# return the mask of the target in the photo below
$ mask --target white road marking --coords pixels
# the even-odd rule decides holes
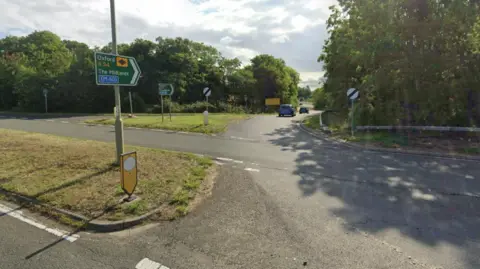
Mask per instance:
[[[185,134],[188,134],[188,132],[185,132],[181,131],[177,133]]]
[[[45,121],[51,122],[54,122],[54,120],[50,119]]]
[[[70,123],[67,121],[61,121],[61,123]]]
[[[232,158],[216,157],[215,159],[220,161],[224,161],[237,163],[240,164],[244,163],[243,161],[231,159]]]
[[[55,228],[49,228],[42,224],[38,222],[23,215],[21,211],[16,211],[13,209],[4,205],[0,204],[0,213],[2,213],[10,216],[35,227],[62,238],[70,242],[72,242],[76,241],[79,237],[79,235],[75,234],[69,235],[69,233]]]
[[[254,172],[260,172],[260,170],[258,169],[250,168],[246,168],[243,170]]]
[[[217,165],[221,165],[221,166],[225,164],[223,163],[218,161],[214,161]]]
[[[139,263],[138,262],[135,268],[138,269],[169,269],[169,268],[147,258],[143,258]]]

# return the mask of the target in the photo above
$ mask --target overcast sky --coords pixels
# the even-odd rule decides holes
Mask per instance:
[[[301,74],[302,84],[314,88],[318,87],[318,81],[322,74],[322,65],[316,61],[321,51],[324,41],[327,37],[325,22],[329,15],[328,6],[336,4],[336,0],[116,0],[117,32],[118,43],[130,42],[139,37],[154,40],[157,36],[170,37],[183,37],[215,46],[225,57],[237,57],[246,63],[255,55],[265,53],[282,58]],[[59,35],[64,39],[72,39],[92,45],[104,45],[111,41],[109,0],[0,0],[0,38],[6,35],[25,35],[35,30],[49,30]]]

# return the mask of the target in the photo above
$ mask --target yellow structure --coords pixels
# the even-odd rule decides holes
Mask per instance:
[[[270,106],[275,105],[280,105],[280,98],[266,98],[265,101],[265,105],[269,106],[270,104]]]
[[[131,196],[133,193],[137,184],[137,156],[136,152],[128,152],[130,153],[125,153],[121,155],[120,167],[121,171],[121,186],[125,193]]]

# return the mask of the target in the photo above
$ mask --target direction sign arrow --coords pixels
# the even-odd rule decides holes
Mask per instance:
[[[138,82],[141,72],[137,62],[134,57],[97,52],[95,52],[95,63],[96,85],[106,85],[129,86],[136,86]]]
[[[169,96],[173,95],[174,91],[172,84],[162,83],[158,83],[159,96],[160,95],[166,96],[171,95]]]

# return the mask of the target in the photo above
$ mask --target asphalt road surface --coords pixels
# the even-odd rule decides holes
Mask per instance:
[[[4,213],[0,206],[0,268],[169,268],[173,269],[200,268],[395,268],[480,268],[480,162],[400,154],[392,154],[354,150],[313,137],[299,130],[296,121],[303,117],[285,118],[269,115],[260,116],[231,126],[224,135],[214,136],[132,129],[125,129],[125,143],[129,144],[206,154],[217,158],[220,169],[213,195],[191,214],[180,220],[149,225],[113,234],[71,233],[75,241],[62,240],[56,229],[67,229],[37,215]],[[16,119],[4,116],[0,121],[0,127],[104,141],[114,141],[113,126],[85,126],[78,118],[32,118]],[[11,212],[18,212],[11,204]]]

